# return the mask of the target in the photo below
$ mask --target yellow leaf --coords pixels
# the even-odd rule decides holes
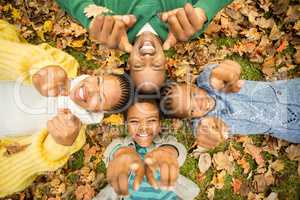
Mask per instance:
[[[72,41],[70,45],[71,47],[78,48],[82,47],[85,42],[85,39],[81,39],[83,40],[76,40]]]
[[[224,178],[226,174],[226,171],[225,170],[221,171],[221,172],[214,175],[212,180],[211,183],[212,184],[216,187],[214,188],[221,189],[224,187],[224,183],[225,179]]]
[[[10,4],[8,4],[3,7],[3,11],[6,12],[10,10],[11,8],[12,10],[12,5]]]
[[[124,119],[123,115],[119,114],[115,114],[111,115],[103,120],[104,123],[114,125],[123,125],[124,123]]]
[[[278,172],[284,169],[284,165],[285,166],[283,161],[281,160],[276,160],[275,162],[271,163],[271,168],[277,172]]]
[[[48,20],[44,22],[43,28],[44,32],[51,32],[53,29],[53,25],[52,21]]]
[[[300,20],[299,20],[295,23],[294,28],[295,30],[300,31]]]
[[[43,41],[45,41],[44,34],[45,33],[43,29],[38,29],[36,32],[39,38]]]
[[[85,54],[87,60],[92,60],[93,59],[93,55],[91,51],[90,50],[86,52],[88,53]]]
[[[21,19],[21,15],[18,9],[13,8],[12,11],[12,16],[14,20],[16,20]]]

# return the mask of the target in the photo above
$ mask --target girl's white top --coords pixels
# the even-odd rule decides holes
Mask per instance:
[[[0,138],[6,136],[23,136],[38,132],[43,128],[47,128],[47,121],[53,118],[57,113],[59,108],[67,108],[85,124],[89,124],[100,123],[104,116],[103,112],[95,113],[89,112],[79,106],[72,101],[69,96],[51,97],[42,97],[32,85],[24,85],[17,81],[0,81]],[[71,89],[81,81],[89,76],[84,75],[78,77],[71,81]]]

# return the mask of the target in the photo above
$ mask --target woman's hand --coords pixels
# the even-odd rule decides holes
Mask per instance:
[[[219,66],[212,70],[212,73],[210,79],[211,84],[214,89],[224,92],[228,93],[233,92],[239,92],[244,83],[244,81],[240,79],[241,71],[241,67],[237,62],[229,60],[225,60],[219,64]]]
[[[168,189],[174,188],[176,182],[179,175],[179,165],[177,159],[178,155],[177,151],[174,147],[166,145],[155,149],[152,151],[146,154],[145,159],[145,165],[146,163],[145,170],[146,176],[149,183],[151,185],[155,188]],[[158,182],[155,178],[155,173],[158,169],[160,172],[160,182]]]
[[[57,143],[66,146],[70,146],[73,144],[77,137],[80,131],[81,125],[81,123],[79,119],[75,116],[67,109],[62,109],[64,110],[60,110],[58,114],[51,120],[47,121],[47,126],[48,132],[56,142]]]
[[[58,66],[47,66],[41,69],[33,75],[32,80],[33,84],[37,90],[38,90],[41,95],[49,97],[53,97],[61,95],[67,95],[68,81],[67,72],[66,74],[65,70]]]
[[[130,193],[128,193],[129,183],[129,175],[132,170],[135,174],[135,179],[133,185],[133,189],[136,191],[142,182],[144,175],[144,165],[139,155],[133,148],[129,147],[121,147],[114,155],[114,156],[113,160],[109,162],[107,170],[107,179],[118,195],[126,196]]]
[[[161,19],[169,25],[169,34],[166,40],[163,45],[164,50],[166,50],[173,46],[178,42],[176,41],[186,41],[190,39],[193,35],[200,31],[203,26],[203,25],[207,19],[204,10],[200,8],[194,8],[190,3],[186,3],[188,4],[185,4],[184,8],[180,8],[165,12],[161,14]]]
[[[226,124],[220,119],[215,117],[205,117],[200,121],[196,130],[197,136],[196,134],[197,145],[201,147],[209,149],[217,147],[220,143],[224,142],[228,137],[228,128]]]
[[[136,17],[133,15],[124,15],[122,16],[118,15],[115,15],[111,16],[97,16],[92,22],[89,31],[91,39],[109,48],[118,48],[123,51],[128,52],[130,53],[132,49],[132,46],[128,40],[127,31],[130,28],[134,25],[136,21]]]

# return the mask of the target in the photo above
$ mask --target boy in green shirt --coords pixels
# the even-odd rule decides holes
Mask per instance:
[[[101,44],[111,48],[118,48],[130,53],[128,64],[131,76],[135,85],[140,92],[147,93],[153,93],[158,92],[165,79],[165,57],[163,51],[176,44],[177,41],[186,41],[191,38],[197,37],[202,33],[218,11],[233,0],[161,0],[149,1],[125,0],[57,0],[60,6],[81,23],[85,28],[89,30],[91,38],[95,40]],[[129,42],[134,42],[133,47]]]

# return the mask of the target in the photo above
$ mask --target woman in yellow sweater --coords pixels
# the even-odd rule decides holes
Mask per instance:
[[[0,198],[5,196],[23,190],[33,182],[36,177],[43,172],[55,170],[64,165],[70,155],[80,149],[85,142],[85,126],[81,126],[80,120],[83,124],[101,122],[104,113],[124,107],[129,98],[130,92],[129,81],[122,77],[113,75],[101,76],[82,76],[76,77],[79,64],[73,57],[62,51],[45,44],[37,45],[32,45],[22,42],[15,27],[0,19],[0,94],[1,98],[0,111]],[[15,143],[27,146],[20,152],[7,156],[5,146]],[[64,111],[56,113],[59,109]]]

